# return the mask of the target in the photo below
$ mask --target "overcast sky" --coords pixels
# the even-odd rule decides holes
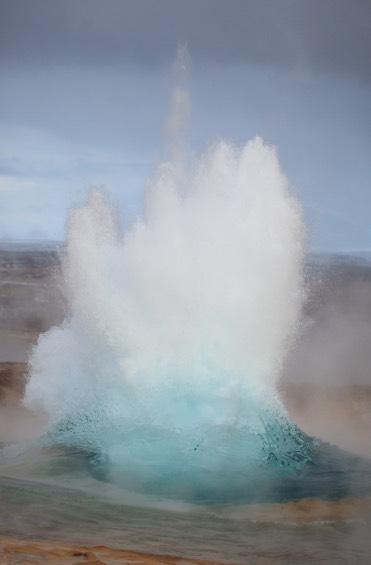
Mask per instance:
[[[83,199],[90,185],[106,185],[130,222],[140,212],[142,192],[153,168],[162,155],[164,122],[171,92],[171,66],[178,42],[187,42],[192,58],[192,123],[188,144],[192,153],[203,149],[216,138],[226,137],[240,143],[258,134],[277,146],[281,163],[304,207],[311,247],[318,249],[371,249],[371,0],[0,0],[0,237],[62,238],[67,208]]]

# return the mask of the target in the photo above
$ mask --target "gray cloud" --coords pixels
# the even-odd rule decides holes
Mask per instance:
[[[63,63],[128,63],[153,64],[167,62],[172,58],[177,42],[188,42],[194,60],[220,64],[249,63],[303,67],[328,72],[349,74],[362,80],[371,80],[371,2],[366,0],[148,0],[63,0],[56,2],[44,0],[2,0],[0,7],[0,57],[3,63],[33,63],[53,65]]]
[[[371,56],[371,0],[110,0],[0,0],[0,232],[19,238],[41,226],[50,238],[62,237],[66,209],[80,199],[87,186],[105,184],[120,203],[126,218],[134,217],[141,210],[142,194],[151,171],[163,154],[163,126],[172,84],[170,66],[178,42],[187,41],[194,61],[190,79],[193,119],[188,138],[190,153],[202,150],[211,140],[221,137],[242,143],[257,134],[279,147],[280,160],[302,202],[313,247],[325,249],[370,247],[369,213],[371,198],[369,183],[370,176]]]

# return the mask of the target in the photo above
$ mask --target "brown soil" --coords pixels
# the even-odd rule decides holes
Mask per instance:
[[[29,541],[12,538],[0,538],[0,565],[7,565],[46,564],[51,563],[57,565],[77,565],[87,563],[91,565],[110,565],[121,564],[154,565],[219,565],[221,562],[179,557],[168,555],[157,555],[127,550],[110,548],[103,545],[91,547],[83,546],[74,546],[66,544],[42,541]]]
[[[19,401],[23,394],[25,382],[26,367],[26,363],[10,362],[0,363],[0,405],[6,403],[13,403]]]

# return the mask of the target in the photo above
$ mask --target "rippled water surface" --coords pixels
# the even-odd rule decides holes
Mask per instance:
[[[367,462],[344,456],[343,466],[336,469],[332,458],[332,468],[323,466],[311,474],[298,476],[296,482],[280,484],[281,492],[275,488],[276,496],[293,502],[254,504],[202,505],[155,499],[126,492],[111,484],[93,477],[86,466],[86,459],[82,455],[53,451],[2,457],[0,485],[1,508],[0,519],[1,535],[35,539],[47,539],[134,549],[152,553],[178,555],[238,563],[369,563],[371,552],[371,497],[370,466]],[[298,497],[306,489],[311,499]],[[314,491],[317,483],[319,490],[316,497]]]

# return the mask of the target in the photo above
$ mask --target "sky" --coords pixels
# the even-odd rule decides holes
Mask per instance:
[[[173,84],[172,65],[178,44],[187,43],[192,60],[189,84],[193,113],[186,143],[191,156],[206,149],[215,139],[225,138],[241,144],[257,134],[276,147],[282,165],[303,208],[310,249],[326,251],[371,249],[371,0],[97,0],[0,0],[0,238],[62,239],[68,208],[83,201],[91,186],[106,186],[128,225],[141,213],[143,193],[158,162],[164,155],[164,128]]]

